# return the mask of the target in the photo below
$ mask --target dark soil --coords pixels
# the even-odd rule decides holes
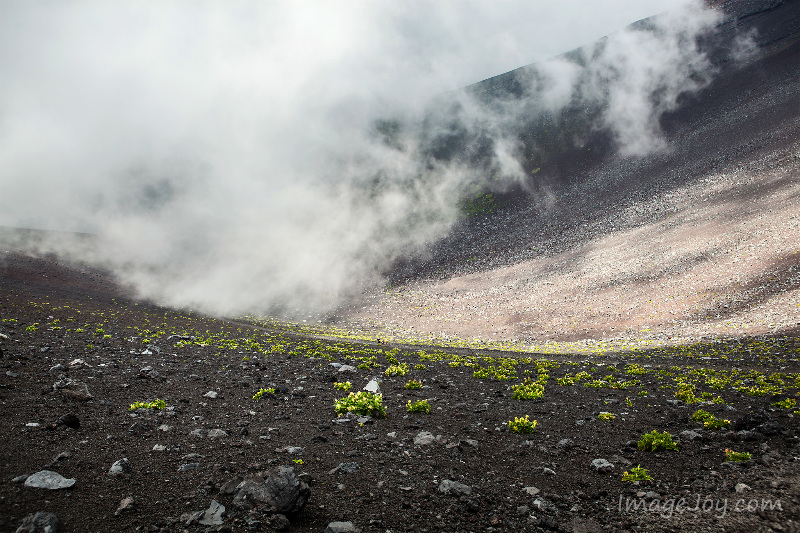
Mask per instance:
[[[181,515],[206,509],[214,499],[228,508],[220,531],[271,531],[269,515],[236,510],[220,487],[233,478],[284,464],[310,475],[311,497],[303,510],[290,518],[290,531],[323,531],[330,521],[351,521],[363,531],[798,531],[800,527],[798,416],[770,404],[798,394],[800,338],[748,339],[662,352],[553,357],[542,400],[514,400],[510,386],[538,377],[537,354],[506,353],[507,358],[534,357],[531,363],[519,362],[511,380],[475,379],[472,368],[453,366],[453,353],[483,355],[482,350],[421,348],[443,360],[433,361],[412,350],[388,353],[393,346],[322,340],[135,302],[113,292],[114,282],[100,272],[81,271],[49,260],[4,253],[0,281],[0,309],[2,340],[0,478],[0,530],[13,532],[25,516],[42,510],[57,514],[63,531],[204,531],[218,528],[181,523]],[[722,397],[726,404],[688,405],[676,399],[673,378],[657,370],[689,377],[695,368],[762,372],[767,378],[779,371],[785,374],[777,393],[753,397],[728,385],[718,391],[699,379],[696,392]],[[336,423],[333,402],[347,394],[334,389],[334,381],[351,381],[357,391],[373,377],[379,378],[388,417],[361,423]],[[559,385],[555,378],[585,370],[596,380],[613,372],[603,363],[616,365],[618,381],[638,379],[640,383],[625,389]],[[683,430],[701,430],[702,440],[681,439],[677,451],[638,451],[636,441],[654,429],[678,436]],[[15,478],[45,469],[78,480],[72,489],[51,491],[25,487]],[[688,418],[698,407],[732,421],[732,429],[703,430]],[[65,376],[86,383],[93,399],[77,402],[52,387]],[[508,421],[525,414],[539,423],[532,435],[509,432]],[[621,480],[623,472],[640,463],[655,480],[635,485]],[[472,496],[440,495],[441,480],[455,480],[473,488]],[[374,355],[372,367],[338,376],[330,361],[357,364]],[[392,353],[412,369],[405,376],[385,376]],[[128,410],[131,402],[165,399],[166,410]],[[429,399],[431,414],[406,414],[406,401]],[[725,464],[725,448],[753,454],[746,464]],[[108,473],[112,463],[128,457],[132,471],[116,478]],[[179,347],[172,333],[210,339],[205,347],[194,343]],[[223,429],[229,436],[214,439],[189,435],[195,429]],[[615,465],[609,473],[596,472],[590,463],[600,457]],[[438,441],[415,446],[414,437],[428,430]],[[78,428],[54,423],[68,413],[77,416]],[[355,473],[332,472],[343,461],[358,464]],[[625,373],[628,362],[647,366],[645,375]],[[626,509],[625,505],[644,497],[649,511]],[[130,495],[135,507],[114,515],[121,501]],[[421,380],[422,390],[405,390],[408,379]],[[256,401],[252,397],[262,387],[277,391]],[[303,447],[302,456],[282,451],[289,446]],[[199,463],[199,469],[177,472],[186,463]],[[599,420],[603,411],[616,414],[614,421]],[[239,339],[239,346],[220,344],[223,339]],[[243,337],[261,343],[244,348]],[[211,390],[218,393],[216,400],[203,396]],[[537,487],[536,497],[523,488]]]

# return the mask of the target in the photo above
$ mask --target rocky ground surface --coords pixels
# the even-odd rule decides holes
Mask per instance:
[[[501,352],[471,348],[414,347],[316,338],[288,329],[279,330],[156,307],[127,299],[104,273],[5,251],[0,278],[0,406],[0,531],[17,531],[20,525],[57,518],[59,531],[551,531],[800,531],[800,431],[796,401],[800,385],[800,341],[795,337],[759,337],[657,350],[591,356]],[[349,394],[334,385],[349,381],[356,392],[367,386],[379,388],[387,416],[337,416],[333,405]],[[671,434],[678,450],[642,451],[636,443],[652,430]],[[689,418],[700,408],[727,422],[717,430]],[[508,422],[526,416],[539,422],[531,434],[511,432]],[[640,464],[654,480],[632,483],[622,478]],[[427,399],[430,413],[408,413],[406,404]],[[725,449],[752,454],[744,463],[726,461]],[[515,388],[525,384],[537,399],[514,399]],[[132,403],[164,400],[164,408],[131,408]],[[422,389],[405,388],[414,379]]]

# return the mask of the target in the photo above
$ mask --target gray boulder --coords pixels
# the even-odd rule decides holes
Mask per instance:
[[[298,513],[305,506],[310,495],[310,489],[308,485],[295,475],[293,467],[280,467],[271,472],[259,474],[246,478],[237,486],[232,505],[241,509],[257,509],[269,513],[292,514]]]

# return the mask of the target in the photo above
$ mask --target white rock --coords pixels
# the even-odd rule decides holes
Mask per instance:
[[[218,397],[218,393],[215,391],[208,391],[208,392],[203,395],[203,396],[211,399],[215,399]]]

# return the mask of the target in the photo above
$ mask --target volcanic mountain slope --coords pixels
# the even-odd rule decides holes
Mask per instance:
[[[671,338],[695,339],[707,335],[737,335],[796,331],[800,316],[800,4],[793,2],[724,2],[725,19],[702,44],[717,73],[702,91],[684,96],[677,109],[665,113],[660,120],[667,148],[641,157],[618,154],[609,131],[591,129],[592,110],[577,119],[585,133],[581,146],[567,144],[537,155],[525,165],[535,173],[522,185],[489,194],[449,235],[415,258],[397,263],[390,276],[395,283],[393,290],[367,298],[341,322],[399,335],[519,340],[523,342]],[[470,87],[487,100],[509,96],[533,67],[526,67]],[[735,36],[748,36],[752,48],[746,61],[731,61],[730,52]],[[536,135],[536,123],[526,133]]]

